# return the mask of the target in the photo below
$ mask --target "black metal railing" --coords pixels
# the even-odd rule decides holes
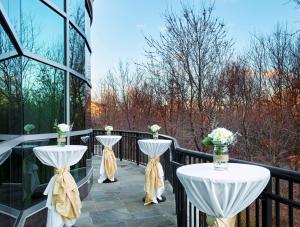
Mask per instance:
[[[289,227],[300,226],[300,173],[298,172],[266,165],[234,159],[230,159],[230,162],[259,165],[270,170],[271,174],[271,178],[267,186],[258,198],[248,207],[243,211],[237,215],[237,227],[260,227],[285,226]],[[176,176],[176,171],[178,167],[189,164],[211,162],[213,158],[211,154],[180,148],[174,138],[162,135],[158,138],[165,139],[169,139],[173,141],[169,152],[165,152],[161,157],[161,161],[165,174],[165,179],[169,181],[173,187],[173,191],[175,195],[176,204],[177,224],[180,227],[188,227],[206,226],[206,215],[198,210],[187,200],[186,194],[184,188]],[[138,165],[146,165],[148,160],[147,156],[140,152],[137,142],[139,139],[152,138],[150,133],[124,131],[114,131],[113,134],[122,135],[122,140],[114,148],[116,155],[120,160],[124,159],[135,162]],[[95,136],[104,134],[105,130],[93,130],[93,144],[98,145]]]

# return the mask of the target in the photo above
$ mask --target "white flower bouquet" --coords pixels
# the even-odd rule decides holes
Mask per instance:
[[[104,128],[106,132],[107,135],[110,135],[111,133],[112,130],[113,132],[113,127],[108,125],[106,126],[104,127],[106,128]]]
[[[30,134],[31,131],[35,129],[35,125],[33,124],[27,124],[24,126],[24,130],[25,130],[27,134]]]
[[[213,160],[214,164],[214,168],[217,170],[226,170],[228,167],[229,157],[228,148],[227,146],[231,144],[235,144],[236,142],[238,133],[233,133],[230,131],[224,128],[216,128],[206,137],[202,140],[202,143],[206,146],[214,146]]]
[[[54,130],[55,128],[58,134],[57,141],[57,145],[60,146],[64,146],[66,143],[66,132],[70,131],[71,129],[72,128],[68,125],[64,123],[58,124],[57,125],[57,121],[55,121],[54,126]]]
[[[70,130],[70,126],[66,124],[62,123],[63,124],[58,124],[57,127],[58,131],[66,133],[65,132],[71,131]]]
[[[149,128],[153,135],[154,140],[155,139],[158,139],[158,132],[161,128],[159,125],[155,124],[149,127]]]
[[[158,132],[161,128],[159,125],[155,124],[149,127],[152,133],[154,133]]]
[[[202,140],[202,142],[205,146],[220,145],[228,145],[236,143],[236,138],[238,134],[239,133],[233,133],[230,131],[224,128],[216,128],[206,137]]]

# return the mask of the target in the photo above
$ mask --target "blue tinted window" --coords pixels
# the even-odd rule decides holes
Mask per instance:
[[[49,0],[55,4],[53,5],[55,5],[59,8],[64,11],[65,9],[65,0]]]
[[[13,28],[18,35],[20,37],[21,37],[20,32],[21,23],[20,22],[21,2],[21,0],[0,0],[1,1],[4,8],[6,14],[9,18],[11,25],[12,23]]]
[[[64,105],[65,79],[64,72],[60,70],[50,66],[31,60],[27,58],[23,58],[22,64],[27,66],[23,73],[23,78],[22,85],[24,101],[24,127],[28,124],[33,124],[36,128],[29,133],[44,133],[53,132],[53,126],[56,119],[59,122],[64,122]],[[26,131],[24,128],[24,134]]]
[[[85,70],[85,41],[83,37],[76,31],[74,27],[70,25],[70,29],[69,36],[70,34],[69,41],[70,53],[69,58],[69,63],[71,68],[82,74],[84,74]]]
[[[0,23],[0,54],[6,53],[10,51],[14,50],[14,48],[12,44],[10,39],[9,38],[1,25]]]
[[[22,36],[21,40],[23,47],[32,52],[40,55],[49,59],[64,64],[64,19],[43,3],[41,1],[33,0],[23,0],[22,5]]]
[[[8,140],[9,136],[8,135],[22,134],[22,107],[23,109],[22,100],[22,66],[21,57],[11,58],[11,59],[0,62],[0,124],[0,141]]]
[[[84,31],[85,29],[85,0],[70,0],[69,3],[69,10],[70,20],[71,20],[75,23]]]
[[[63,64],[65,63],[64,52],[64,19],[47,6],[42,2],[37,0],[1,0],[4,1],[4,7],[9,17],[11,24],[12,24],[23,47],[25,49],[31,52],[42,56],[49,59],[57,62]]]
[[[70,117],[71,121],[73,124],[73,130],[80,130],[85,129],[89,120],[89,116],[90,116],[89,112],[90,96],[90,90],[86,83],[81,79],[77,77],[72,75],[71,77],[70,84]]]
[[[85,11],[85,34],[87,38],[87,39],[90,43],[91,40],[90,39],[91,34],[90,33],[90,25],[91,27],[90,23],[91,23],[89,14],[88,13],[86,9]]]
[[[86,45],[85,50],[85,76],[90,82],[91,78],[91,53],[90,53],[88,48],[87,47]]]

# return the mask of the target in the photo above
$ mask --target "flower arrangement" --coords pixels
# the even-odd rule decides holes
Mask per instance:
[[[238,134],[239,133],[235,133],[235,134],[228,130],[224,128],[216,128],[206,137],[202,140],[202,142],[205,146],[220,145],[228,145],[236,143],[236,137]]]
[[[54,130],[55,128],[58,134],[57,141],[57,145],[60,146],[64,146],[66,143],[66,132],[70,131],[71,129],[72,128],[68,125],[64,123],[58,124],[57,125],[57,121],[55,121],[54,126]]]
[[[110,135],[111,133],[112,130],[113,132],[113,127],[108,125],[106,127],[105,125],[105,130],[107,135]]]
[[[27,134],[30,134],[31,131],[35,129],[35,125],[33,124],[27,124],[24,126],[24,130],[25,130]]]
[[[230,131],[224,128],[216,128],[206,137],[202,140],[202,144],[206,146],[214,146],[214,151],[213,160],[215,169],[220,170],[224,170],[228,168],[229,155],[228,152],[228,145],[235,144],[237,140],[237,135],[239,135],[239,133],[233,133]]]
[[[65,132],[63,133],[70,131],[70,126],[66,124],[62,123],[63,124],[58,124],[57,126],[58,132]]]
[[[158,139],[158,132],[161,128],[159,125],[155,124],[149,127],[149,128],[152,134],[154,139]]]

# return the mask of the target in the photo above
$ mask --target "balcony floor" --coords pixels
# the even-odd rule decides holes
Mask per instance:
[[[165,182],[165,190],[164,195],[167,199],[167,201],[162,203],[149,206],[144,206],[142,200],[144,196],[144,174],[145,168],[138,166],[134,163],[126,161],[118,162],[118,168],[116,176],[119,182],[108,184],[100,184],[96,182],[99,176],[99,166],[101,159],[99,156],[94,156],[93,160],[94,172],[94,182],[88,196],[83,200],[82,205],[83,205],[81,217],[76,222],[75,226],[80,227],[90,227],[94,226],[103,227],[105,226],[110,227],[116,226],[121,227],[125,226],[154,227],[176,226],[175,201],[171,186],[168,182]]]

